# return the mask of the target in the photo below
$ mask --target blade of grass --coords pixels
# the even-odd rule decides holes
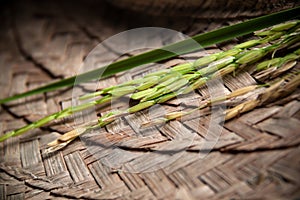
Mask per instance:
[[[300,16],[300,7],[290,9],[268,15],[256,18],[240,23],[222,28],[206,33],[200,34],[188,39],[157,49],[115,62],[109,65],[75,76],[64,79],[29,91],[6,98],[0,100],[0,104],[2,104],[15,100],[36,94],[52,91],[61,88],[73,85],[76,79],[83,82],[100,78],[98,74],[102,74],[101,79],[115,74],[141,65],[160,61],[171,58],[175,56],[187,53],[215,44],[229,40],[239,36],[242,36],[261,29],[283,22],[289,20],[294,19]],[[195,45],[195,41],[199,43],[201,45]]]

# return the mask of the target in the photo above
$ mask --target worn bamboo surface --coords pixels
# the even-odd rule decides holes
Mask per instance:
[[[300,195],[300,161],[299,157],[300,131],[300,94],[299,89],[291,95],[266,106],[254,110],[225,123],[221,130],[220,138],[209,154],[202,159],[198,150],[201,145],[210,121],[209,115],[201,119],[201,124],[197,123],[199,118],[194,115],[184,121],[173,121],[161,127],[150,128],[141,138],[137,136],[137,126],[146,116],[147,110],[125,117],[123,121],[109,126],[87,136],[95,142],[111,141],[127,147],[124,151],[133,151],[128,157],[99,146],[88,148],[82,140],[78,139],[61,151],[48,155],[44,154],[45,144],[72,128],[73,121],[67,119],[18,137],[10,139],[0,144],[0,199],[124,199],[279,199],[297,199]],[[163,25],[191,35],[216,28],[237,21],[222,19],[192,20],[184,19],[173,21],[166,18],[157,21],[155,16],[144,25],[142,16],[136,23],[131,20],[137,17],[129,14],[124,17],[120,17],[125,11],[115,10],[104,3],[88,1],[83,4],[72,2],[41,1],[30,4],[26,2],[8,3],[1,8],[0,65],[1,70],[0,77],[1,98],[33,88],[50,81],[73,75],[87,53],[102,40],[118,32],[134,27],[149,25]],[[72,88],[28,98],[2,106],[0,114],[0,134],[18,127],[61,109],[70,103]],[[249,72],[242,71],[234,76],[226,76],[223,81],[228,92],[249,85],[255,84],[260,80]],[[148,153],[148,149],[158,150],[182,148],[186,149],[173,162],[151,171],[146,170],[157,165],[170,157]],[[140,68],[100,81],[106,86],[111,85],[140,76],[148,69]],[[111,167],[104,164],[105,158],[113,158],[121,162],[130,169],[132,166],[138,173]],[[211,47],[206,50],[211,53],[230,48],[234,44],[242,41],[246,38],[239,38],[234,41]],[[202,88],[195,94],[186,98],[201,101],[209,96],[207,89]],[[193,144],[173,142],[175,135],[182,135],[194,137]],[[184,56],[165,63],[170,65],[183,60],[201,56],[201,52]],[[178,110],[180,106],[178,100],[173,100],[163,106],[165,110]],[[112,134],[116,129],[120,133]]]

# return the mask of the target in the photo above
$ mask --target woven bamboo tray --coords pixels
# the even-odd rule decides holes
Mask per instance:
[[[112,134],[113,125],[101,130],[101,134],[95,134],[92,139],[101,142],[101,136],[113,141],[127,141],[127,151],[136,153],[130,158],[117,154],[107,153],[106,149],[98,146],[91,149],[81,140],[77,139],[61,151],[47,155],[43,153],[45,144],[72,128],[73,120],[65,120],[44,128],[35,130],[23,136],[10,139],[0,144],[0,199],[175,199],[296,199],[300,197],[300,148],[300,95],[299,90],[285,98],[263,107],[258,108],[225,123],[221,130],[221,134],[217,143],[203,159],[198,151],[201,135],[205,134],[210,120],[209,115],[203,118],[200,124],[195,123],[198,118],[194,116],[184,122],[174,121],[159,128],[152,128],[148,137],[135,137],[135,127],[146,115],[144,111],[127,117],[121,126],[122,133]],[[174,20],[155,16],[141,16],[135,23],[136,16],[125,11],[116,9],[103,2],[86,1],[83,5],[80,1],[71,2],[42,1],[33,3],[24,2],[8,3],[1,8],[0,57],[0,98],[29,90],[50,81],[73,75],[87,53],[104,39],[123,30],[139,26],[162,26],[175,29],[190,35],[215,29],[227,24],[235,23],[246,18],[230,19],[178,19]],[[2,107],[0,113],[0,133],[14,129],[41,117],[59,110],[70,103],[72,92],[71,88],[16,101]],[[166,160],[164,156],[149,153],[148,148],[158,149],[171,142],[176,130],[181,130],[185,134],[191,134],[195,138],[194,145],[183,145],[184,150],[175,161],[153,170],[146,170]],[[226,76],[223,81],[229,91],[257,83],[257,77],[243,70],[235,76]],[[101,81],[106,86],[111,85],[140,76],[148,69],[138,68]],[[101,156],[115,156],[129,166],[134,165],[138,173],[105,165]],[[207,52],[211,53],[228,49],[246,38],[239,38],[232,41],[208,48]],[[199,101],[209,95],[204,87],[198,91],[192,98]],[[178,101],[174,100],[163,106],[167,110],[178,110],[180,106]],[[194,53],[184,57],[188,59],[201,55]],[[182,61],[182,56],[166,64]],[[169,146],[176,149],[176,142]],[[101,157],[94,156],[97,152]]]

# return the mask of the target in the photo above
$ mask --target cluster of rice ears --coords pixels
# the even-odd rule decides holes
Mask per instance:
[[[201,87],[211,80],[233,73],[238,69],[242,69],[247,70],[249,66],[256,65],[256,69],[257,73],[262,73],[267,71],[278,72],[273,74],[274,80],[267,84],[263,85],[254,85],[239,89],[221,97],[204,101],[199,107],[192,110],[168,113],[166,115],[148,122],[144,122],[143,126],[150,126],[174,120],[210,106],[213,103],[228,100],[255,90],[260,87],[267,88],[260,94],[258,99],[245,102],[226,111],[226,120],[230,119],[242,113],[246,112],[289,93],[295,90],[300,83],[299,73],[295,72],[291,75],[278,78],[278,75],[292,69],[299,58],[300,54],[299,44],[300,40],[300,20],[296,21],[291,21],[254,33],[257,37],[257,39],[250,40],[235,46],[229,50],[202,57],[193,62],[189,62],[177,65],[170,68],[150,73],[141,78],[136,79],[117,85],[109,87],[93,93],[82,96],[79,99],[85,102],[77,106],[70,107],[52,114],[25,126],[7,133],[0,137],[0,141],[20,135],[26,132],[43,126],[53,121],[70,116],[75,113],[98,105],[102,105],[124,96],[128,96],[139,103],[124,110],[112,111],[102,116],[96,121],[84,125],[63,135],[49,144],[48,152],[52,152],[64,147],[80,135],[92,129],[102,127],[114,121],[119,118],[142,110],[150,107],[154,105],[163,103],[180,95],[187,94]],[[281,57],[276,57],[276,52],[283,50],[288,53]]]

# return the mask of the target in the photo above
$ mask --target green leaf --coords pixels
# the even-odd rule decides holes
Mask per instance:
[[[99,79],[98,75],[102,73],[101,79],[102,78],[108,77],[122,71],[128,70],[141,65],[160,61],[171,58],[175,56],[195,51],[208,46],[229,40],[239,36],[245,35],[258,30],[289,20],[294,19],[300,16],[300,7],[296,7],[291,9],[256,18],[237,24],[225,27],[206,33],[200,34],[188,39],[157,49],[153,50],[125,59],[113,63],[108,66],[105,66],[79,75],[67,78],[32,90],[6,98],[0,100],[0,104],[2,104],[25,97],[51,91],[65,87],[72,86],[77,78],[81,83],[83,82],[91,80]],[[195,41],[199,43],[201,45],[195,45]]]

